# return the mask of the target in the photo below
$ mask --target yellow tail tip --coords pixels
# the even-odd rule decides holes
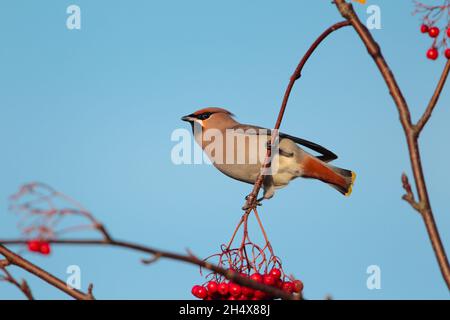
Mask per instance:
[[[354,172],[352,172],[351,181],[351,183],[348,189],[347,193],[345,193],[345,197],[346,195],[347,197],[351,195],[355,179],[356,179],[356,173]]]

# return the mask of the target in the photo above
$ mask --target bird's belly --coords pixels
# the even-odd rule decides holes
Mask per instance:
[[[292,180],[298,177],[298,176],[293,174],[290,172],[279,172],[274,175],[273,176],[273,182],[275,187],[277,188],[281,188],[285,186]]]
[[[214,164],[216,168],[224,174],[234,179],[244,182],[252,184],[256,181],[261,169],[261,164]]]
[[[291,158],[275,156],[274,161],[275,165],[274,168],[275,170],[273,176],[273,183],[276,188],[280,188],[288,184],[292,180],[300,176],[301,174],[301,168],[294,157]]]

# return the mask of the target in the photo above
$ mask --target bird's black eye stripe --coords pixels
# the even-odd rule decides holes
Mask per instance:
[[[197,119],[201,120],[205,120],[209,118],[210,117],[212,113],[210,112],[205,112],[207,113],[203,113],[197,116]]]

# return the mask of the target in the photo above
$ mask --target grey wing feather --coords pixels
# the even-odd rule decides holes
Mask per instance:
[[[325,162],[329,162],[334,160],[338,158],[336,154],[322,146],[311,141],[293,136],[283,133],[279,133],[279,138],[286,138],[291,140],[298,144],[299,144],[321,154],[317,158]],[[255,134],[259,134],[259,130],[265,130],[270,136],[271,130],[261,127],[250,125],[242,124],[238,124],[231,129],[241,129],[247,132],[248,129],[255,129]]]

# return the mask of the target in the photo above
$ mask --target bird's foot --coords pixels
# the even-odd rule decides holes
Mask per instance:
[[[258,206],[262,206],[261,200],[262,201],[264,199],[263,197],[259,199],[255,200],[255,202],[254,204],[250,203],[249,202],[248,200],[251,195],[247,195],[245,198],[246,201],[243,207],[242,206],[242,210],[246,211],[254,207]]]

